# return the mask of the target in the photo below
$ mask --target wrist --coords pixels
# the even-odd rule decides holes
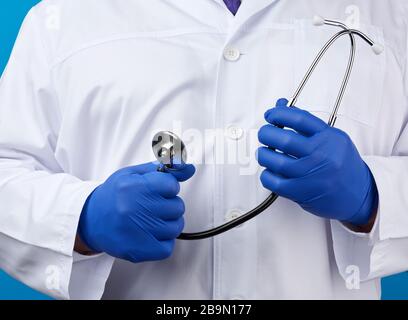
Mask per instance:
[[[82,241],[81,237],[77,234],[75,242],[75,246],[74,248],[75,252],[76,252],[82,255],[89,256],[90,256],[98,254],[99,253],[95,252],[91,249]]]
[[[75,246],[75,250],[79,253],[84,255],[97,254],[102,253],[97,250],[96,251],[93,245],[91,245],[89,237],[89,227],[88,214],[88,210],[90,203],[91,198],[94,193],[92,193],[88,198],[85,203],[83,207],[79,221]]]

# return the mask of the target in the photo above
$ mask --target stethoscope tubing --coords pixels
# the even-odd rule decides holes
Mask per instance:
[[[262,213],[268,208],[277,200],[279,196],[273,192],[267,199],[255,208],[243,215],[229,222],[219,226],[215,228],[200,232],[194,233],[183,233],[177,238],[180,240],[201,240],[214,237],[231,230],[249,221],[256,217]]]

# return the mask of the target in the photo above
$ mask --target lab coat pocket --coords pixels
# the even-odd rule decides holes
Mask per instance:
[[[386,63],[386,51],[379,55],[375,55],[370,46],[356,35],[356,55],[353,70],[338,115],[344,121],[356,121],[364,125],[373,126],[382,105]],[[347,66],[350,54],[350,38],[346,35],[333,44],[317,67],[297,102],[298,107],[310,111],[327,120],[334,106]],[[340,29],[330,26],[317,27],[313,25],[312,20],[295,20],[295,78],[297,83],[301,81],[312,62],[325,43]],[[376,42],[384,46],[384,37],[381,29],[371,25],[361,25],[360,29]]]

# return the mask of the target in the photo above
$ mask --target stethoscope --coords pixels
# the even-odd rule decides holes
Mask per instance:
[[[317,66],[328,50],[338,39],[349,34],[351,44],[350,55],[345,75],[342,82],[338,96],[328,122],[329,126],[333,127],[336,123],[338,112],[346,90],[354,64],[356,52],[356,46],[355,35],[359,36],[363,40],[370,45],[374,53],[378,55],[382,53],[384,49],[381,45],[375,43],[365,34],[358,30],[348,28],[344,23],[337,21],[324,19],[316,15],[313,20],[314,25],[319,26],[327,25],[339,27],[343,29],[331,37],[317,55],[290,101],[288,103],[288,107],[293,107],[296,103],[303,90]],[[153,139],[152,146],[154,154],[160,164],[158,170],[164,172],[170,172],[176,170],[180,170],[187,162],[187,151],[184,143],[178,136],[171,132],[167,131],[163,131],[156,134]],[[272,193],[268,198],[255,208],[235,219],[229,222],[212,229],[195,233],[183,233],[177,238],[181,240],[200,240],[216,236],[243,224],[259,215],[272,205],[279,197],[276,193]]]

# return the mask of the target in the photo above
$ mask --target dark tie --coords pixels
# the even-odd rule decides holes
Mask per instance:
[[[224,0],[224,2],[228,8],[232,13],[234,15],[236,14],[241,4],[241,0]]]

